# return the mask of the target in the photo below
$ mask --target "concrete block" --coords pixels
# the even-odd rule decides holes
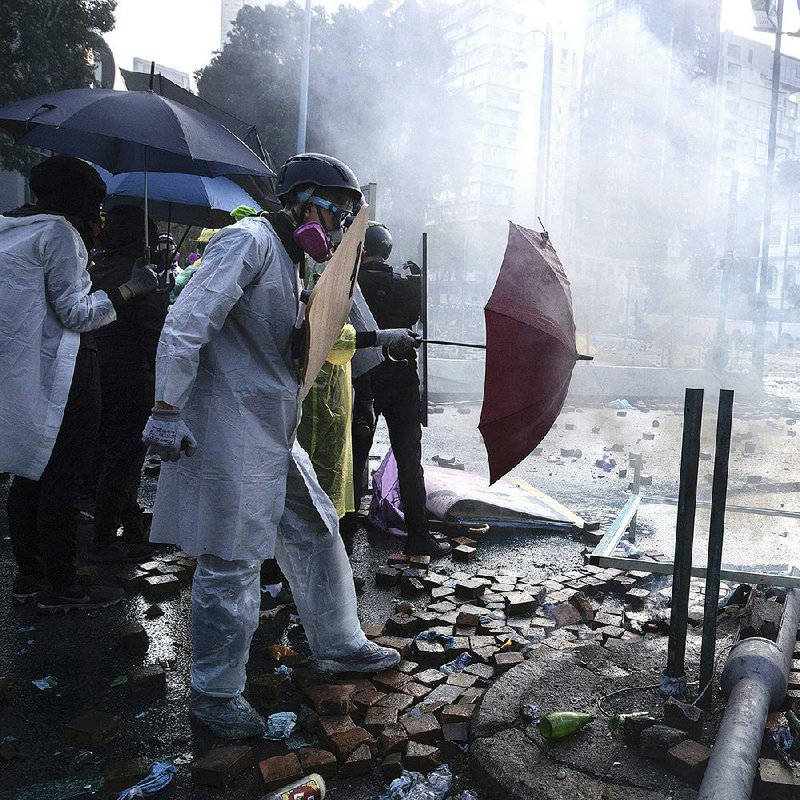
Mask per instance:
[[[224,788],[246,769],[254,763],[253,751],[251,747],[243,745],[216,746],[192,764],[191,771],[192,781],[197,784],[218,788]]]

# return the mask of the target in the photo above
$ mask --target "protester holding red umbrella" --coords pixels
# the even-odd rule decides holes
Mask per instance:
[[[123,591],[104,587],[84,588],[76,583],[74,566],[77,501],[80,480],[92,456],[100,412],[99,373],[95,343],[89,333],[115,320],[117,309],[132,298],[152,291],[156,286],[156,275],[142,263],[134,268],[128,281],[108,292],[92,293],[86,266],[106,186],[92,166],[69,156],[55,156],[32,168],[30,185],[37,202],[0,216],[0,318],[4,320],[0,345],[0,373],[4,387],[0,397],[0,469],[15,474],[7,504],[10,536],[18,571],[11,593],[16,603],[38,600],[40,608],[49,611],[103,607],[121,600]]]

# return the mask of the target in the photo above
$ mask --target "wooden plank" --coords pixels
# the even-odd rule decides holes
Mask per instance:
[[[628,500],[618,516],[609,527],[606,533],[597,545],[594,550],[591,557],[609,556],[613,552],[622,536],[625,532],[636,513],[641,499],[640,495],[634,494]]]

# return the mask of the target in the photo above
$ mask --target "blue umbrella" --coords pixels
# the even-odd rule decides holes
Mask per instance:
[[[212,177],[235,174],[270,176],[274,174],[245,144],[222,125],[206,115],[150,91],[122,91],[99,89],[72,89],[41,95],[0,108],[0,128],[13,136],[17,143],[68,154],[99,164],[111,172],[178,172]]]
[[[104,167],[112,173],[142,172],[145,217],[148,212],[148,172],[175,172],[213,177],[234,174],[269,176],[275,174],[245,144],[220,123],[201,113],[150,91],[120,91],[101,89],[71,89],[41,95],[14,103],[0,109],[0,130],[5,130],[18,143],[79,157]],[[150,256],[148,229],[145,221],[145,258]]]
[[[233,221],[229,212],[241,205],[251,206],[260,212],[260,206],[248,193],[232,181],[224,177],[211,178],[177,173],[154,173],[148,177],[148,213],[155,219],[183,224],[214,228],[224,227]],[[98,171],[106,183],[107,189],[106,207],[144,198],[144,173],[137,172],[114,175],[99,167]]]

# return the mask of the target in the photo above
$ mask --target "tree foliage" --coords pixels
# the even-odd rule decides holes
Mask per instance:
[[[99,36],[113,28],[116,0],[0,0],[0,107],[24,98],[52,91],[90,86],[93,75],[87,53],[99,45]],[[32,153],[4,139],[0,143],[0,164],[3,168],[28,170]]]
[[[313,18],[306,150],[333,154],[351,165],[363,183],[374,181],[378,184],[378,215],[392,230],[397,258],[414,257],[428,199],[438,191],[454,188],[463,172],[470,126],[468,102],[446,86],[451,54],[438,25],[439,5],[421,0],[375,0],[363,11],[342,5],[332,16],[317,7]],[[296,152],[303,10],[292,1],[284,6],[243,7],[223,48],[198,75],[198,89],[202,98],[256,125],[276,165]]]

